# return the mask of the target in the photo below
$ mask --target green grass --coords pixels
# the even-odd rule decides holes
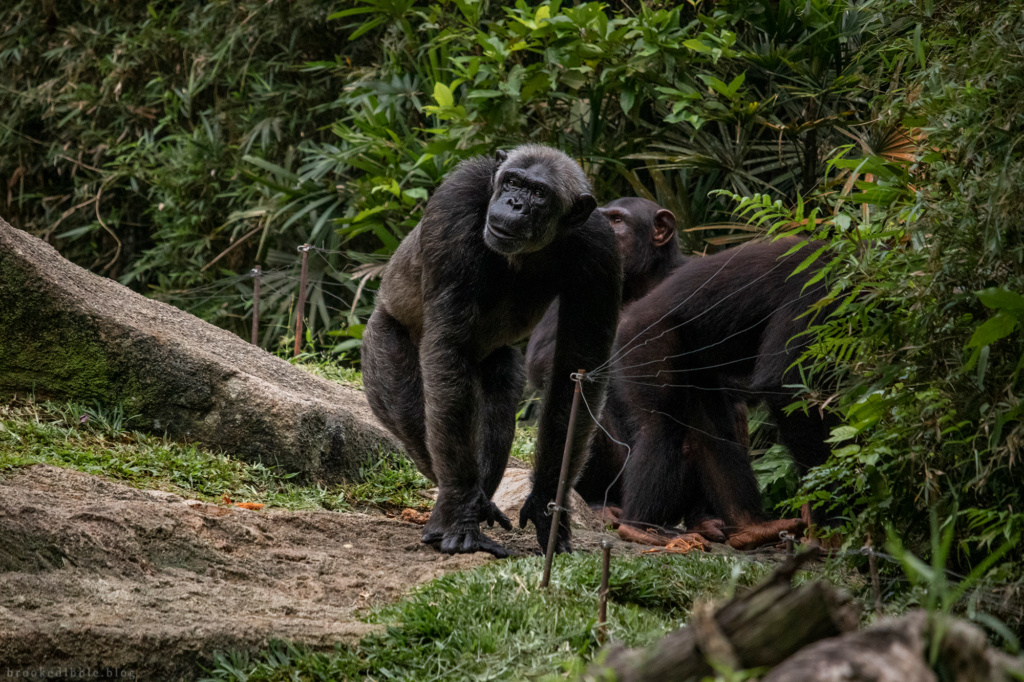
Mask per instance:
[[[128,430],[133,419],[118,408],[47,402],[0,405],[0,473],[21,466],[42,463],[109,477],[140,488],[157,488],[209,501],[221,501],[226,495],[236,502],[256,502],[291,509],[347,510],[357,506],[428,508],[433,503],[418,493],[432,486],[404,456],[385,452],[372,464],[364,465],[356,482],[335,486],[303,485],[293,481],[295,475],[258,464],[248,464],[193,444],[178,443],[165,438]]]
[[[363,387],[361,371],[341,365],[333,359],[312,354],[303,354],[297,358],[288,360],[292,364],[316,376],[338,383],[359,389]]]
[[[354,501],[386,509],[423,508],[434,505],[432,499],[421,493],[434,485],[419,473],[409,459],[401,455],[390,453],[386,453],[380,457],[359,467],[357,482],[346,487],[346,494]]]
[[[599,650],[595,629],[600,573],[600,556],[580,553],[557,557],[550,591],[538,588],[543,560],[540,556],[494,562],[474,571],[446,575],[422,587],[397,604],[374,611],[369,620],[387,625],[385,633],[367,636],[355,647],[339,646],[331,652],[309,652],[290,644],[276,643],[256,657],[243,653],[219,654],[209,679],[257,682],[295,680],[493,680],[537,677],[580,668]],[[768,565],[720,555],[672,555],[615,558],[610,579],[609,633],[613,641],[632,646],[648,644],[682,625],[696,601],[729,597],[737,586],[752,585],[771,570]]]
[[[534,464],[536,443],[537,427],[523,424],[517,422],[515,434],[510,455],[532,466]]]

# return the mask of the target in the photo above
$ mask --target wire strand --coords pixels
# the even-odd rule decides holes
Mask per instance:
[[[613,367],[607,370],[602,375],[612,374],[613,375],[617,372],[622,372],[671,359],[682,357],[705,351],[721,344],[739,335],[755,328],[768,320],[784,308],[794,304],[806,296],[810,295],[814,291],[808,291],[794,299],[784,303],[779,306],[754,323],[727,336],[719,340],[696,349],[691,350],[676,354],[666,356],[660,360],[653,360],[623,367]]]
[[[704,316],[732,297],[766,277],[784,264],[788,259],[780,259],[776,265],[744,285],[726,295],[696,315],[678,324],[663,331],[656,336],[645,340],[643,344],[633,347],[623,354],[622,351],[630,344],[663,320],[691,298],[714,278],[732,259],[731,257],[714,275],[703,283],[685,299],[663,315],[656,321],[639,333],[629,342],[612,356],[616,356],[620,353],[623,358],[651,341],[658,339],[666,334],[694,321]],[[601,366],[606,367],[612,359],[612,357]],[[742,250],[742,246],[735,251]]]

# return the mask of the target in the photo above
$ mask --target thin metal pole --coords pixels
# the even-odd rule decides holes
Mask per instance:
[[[259,314],[260,306],[260,298],[261,266],[257,265],[250,271],[250,275],[254,280],[253,304],[252,313],[252,334],[251,341],[253,345],[258,345]]]
[[[869,564],[869,569],[871,578],[875,601],[874,607],[876,616],[882,616],[881,589],[875,554],[869,540],[867,549]]]
[[[545,588],[549,586],[551,569],[561,518],[573,440],[582,384],[586,372],[582,369],[577,372],[576,384],[569,419],[566,440],[558,483],[550,533],[546,550],[544,570],[540,587]]]
[[[607,601],[609,589],[610,572],[611,550],[613,544],[610,540],[604,539],[601,543],[603,554],[602,572],[601,585],[599,593],[599,601],[598,638],[600,643],[604,644],[607,638]]]
[[[781,531],[779,535],[785,544],[786,554],[788,558],[794,556],[795,551],[794,540],[794,536],[787,531]]]
[[[297,357],[299,355],[302,341],[303,331],[303,318],[305,310],[307,282],[308,282],[308,253],[311,248],[309,244],[304,244],[297,249],[302,253],[299,297],[296,312],[296,332],[293,356]]]

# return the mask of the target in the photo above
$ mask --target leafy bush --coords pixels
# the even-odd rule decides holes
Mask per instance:
[[[888,530],[925,555],[937,522],[956,548],[948,560],[965,573],[984,565],[990,553],[1010,553],[987,573],[990,580],[1017,579],[1024,554],[1024,493],[1020,472],[1021,415],[1020,374],[1024,364],[1024,241],[1020,227],[1024,218],[1024,154],[1017,145],[1024,121],[1024,83],[1013,66],[1024,66],[1024,23],[1016,10],[950,3],[941,10],[920,11],[914,3],[892,2],[889,8],[917,28],[891,43],[890,56],[903,72],[902,87],[878,100],[898,152],[877,147],[851,150],[832,161],[842,193],[823,193],[792,209],[764,198],[738,198],[741,213],[775,225],[776,232],[805,230],[830,240],[831,303],[840,313],[819,325],[806,361],[813,371],[806,384],[835,389],[815,394],[810,387],[803,409],[831,405],[845,421],[833,434],[834,450],[829,463],[808,475],[795,503],[836,504],[847,514],[846,538],[857,545],[868,534],[879,545]],[[918,151],[906,154],[907,141],[914,141]]]
[[[6,95],[0,117],[0,174],[8,191],[0,193],[0,213],[13,224],[53,241],[68,258],[242,333],[241,318],[251,298],[251,287],[245,279],[221,281],[260,262],[274,269],[293,265],[295,249],[309,234],[282,232],[252,210],[258,205],[262,189],[249,179],[245,159],[287,162],[301,141],[320,136],[334,118],[333,96],[344,84],[335,71],[304,72],[296,67],[308,60],[328,58],[356,64],[366,58],[365,41],[350,42],[341,27],[327,20],[328,6],[317,0],[273,4],[257,0],[202,2],[98,3],[75,0],[15,0],[0,7],[0,77]],[[289,299],[264,304],[269,318],[277,302],[287,318]]]

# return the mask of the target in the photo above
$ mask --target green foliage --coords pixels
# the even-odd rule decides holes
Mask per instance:
[[[310,373],[327,380],[362,389],[362,374],[358,370],[341,365],[327,357],[312,357],[308,355],[301,355],[296,359],[292,360],[292,363]]]
[[[249,159],[288,164],[300,142],[319,136],[335,117],[331,100],[344,83],[332,72],[303,73],[298,68],[303,62],[324,57],[358,63],[364,43],[354,43],[327,18],[326,3],[314,0],[274,4],[260,0],[203,2],[93,3],[76,0],[14,0],[0,8],[0,76],[5,104],[0,114],[0,176],[7,191],[0,193],[0,214],[15,225],[51,240],[73,261],[176,304],[241,333],[252,287],[231,277],[259,262],[273,269],[294,268],[294,247],[310,236],[307,226],[281,233],[254,210],[263,191],[246,176]],[[287,323],[290,298],[286,296],[263,303],[268,329]],[[223,290],[193,291],[216,282]],[[325,276],[314,266],[314,279]]]
[[[245,273],[256,263],[264,267],[260,343],[272,349],[286,345],[295,318],[297,246],[307,241],[323,249],[311,253],[306,349],[330,351],[354,360],[382,264],[421,215],[428,193],[461,158],[528,141],[553,144],[580,158],[603,200],[638,193],[671,208],[679,218],[686,249],[747,238],[750,233],[728,222],[731,204],[708,190],[719,188],[789,200],[821,183],[828,151],[874,117],[863,96],[884,60],[876,45],[887,20],[873,5],[827,0],[747,1],[614,10],[600,2],[499,5],[475,0],[439,3],[305,0],[285,6],[256,0],[81,6],[72,0],[44,3],[19,0],[0,10],[0,31],[13,38],[0,55],[0,75],[11,100],[0,116],[0,175],[11,189],[0,201],[0,212],[22,228],[46,236],[77,261],[248,337],[253,285]]]
[[[909,549],[974,576],[979,570],[995,581],[1014,577],[1024,559],[1024,507],[1020,471],[1021,416],[1020,375],[1024,362],[1024,297],[1023,201],[1018,188],[1024,181],[1024,155],[1015,144],[1024,128],[1023,84],[1009,65],[1024,65],[1024,24],[1016,11],[949,2],[942,10],[921,11],[915,3],[889,2],[886,9],[898,22],[918,28],[890,41],[888,56],[902,73],[896,89],[876,95],[875,108],[889,113],[877,125],[892,132],[883,146],[839,149],[829,165],[831,180],[794,206],[767,196],[734,197],[739,215],[777,235],[796,234],[828,240],[828,248],[815,253],[830,289],[819,309],[836,308],[833,318],[815,317],[813,342],[801,363],[807,399],[793,409],[833,409],[845,422],[831,434],[835,449],[828,464],[809,473],[793,503],[832,507],[849,519],[840,533],[856,546],[867,535],[879,540],[889,525]],[[936,516],[949,543],[927,542]]]
[[[210,678],[216,680],[366,679],[437,680],[488,679],[522,679],[551,673],[569,658],[577,663],[589,660],[600,647],[594,630],[601,561],[600,555],[580,553],[558,557],[550,590],[538,588],[543,563],[541,556],[494,562],[471,572],[449,574],[422,587],[400,603],[375,612],[370,619],[388,626],[384,633],[367,636],[356,648],[340,647],[329,653],[306,651],[280,642],[257,657],[243,653],[219,654]],[[751,585],[766,575],[769,567],[724,556],[619,557],[612,563],[608,632],[613,639],[631,647],[650,643],[681,624],[696,601],[726,597],[734,587]]]
[[[517,422],[516,429],[511,449],[510,456],[518,459],[533,466],[535,460],[537,427],[523,424]]]
[[[947,571],[946,565],[953,543],[956,518],[955,514],[940,524],[936,510],[933,506],[930,513],[931,529],[931,564],[926,563],[905,549],[899,536],[889,528],[887,547],[901,563],[904,571],[915,585],[924,587],[927,609],[940,612],[949,614],[968,591],[976,588],[990,568],[1011,549],[1013,540],[1007,541],[972,569],[969,575],[953,581]],[[974,611],[972,618],[979,620],[999,634],[1016,654],[1019,649],[1019,640],[1007,626],[995,617]],[[942,624],[931,634],[930,659],[934,666],[944,631],[944,621],[938,621]]]

